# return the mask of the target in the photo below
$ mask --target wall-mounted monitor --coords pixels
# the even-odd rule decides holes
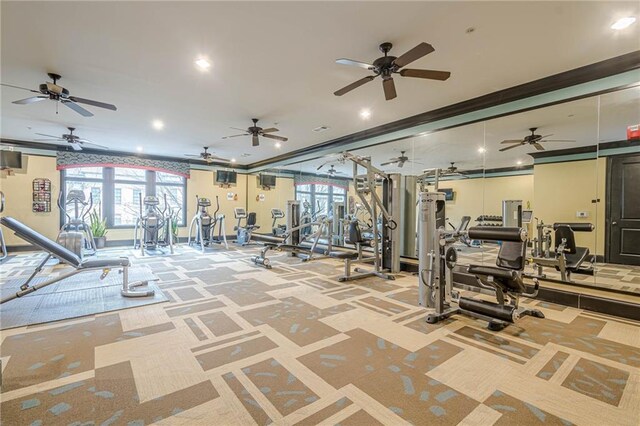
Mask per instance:
[[[275,175],[271,175],[261,174],[259,178],[259,180],[260,186],[265,187],[269,187],[269,188],[277,186],[276,185],[276,177]]]
[[[454,200],[454,198],[455,192],[450,188],[440,188],[439,187],[438,192],[441,192],[445,194],[445,199],[446,201],[450,201]]]
[[[235,184],[237,181],[237,174],[235,171],[231,171],[217,170],[216,173],[215,182],[218,184]]]
[[[0,150],[0,169],[22,169],[22,153],[18,151]]]

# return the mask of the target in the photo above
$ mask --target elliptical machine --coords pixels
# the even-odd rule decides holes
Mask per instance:
[[[66,221],[61,227],[56,241],[82,259],[86,255],[92,255],[96,253],[97,249],[93,235],[89,226],[86,222],[86,218],[92,210],[93,206],[93,197],[90,196],[88,202],[83,190],[69,190],[63,203],[63,191],[60,192],[57,203],[59,208],[66,215]],[[68,213],[66,207],[73,204],[73,217]]]
[[[173,217],[172,210],[166,200],[166,193],[164,199],[165,205],[163,210],[160,210],[158,197],[154,196],[147,196],[143,198],[140,193],[140,214],[136,221],[134,229],[134,249],[140,249],[143,257],[146,249],[154,251],[163,247],[169,247],[171,255],[174,253],[173,246],[173,236],[171,218]]]
[[[196,230],[193,242],[200,246],[203,253],[210,244],[223,244],[227,250],[228,247],[225,230],[225,215],[217,213],[220,209],[218,196],[216,196],[216,209],[213,215],[208,214],[208,209],[211,205],[211,200],[208,198],[201,198],[196,195],[197,204],[196,213],[190,223],[188,241],[188,245],[191,245],[194,226]],[[218,226],[218,234],[216,235],[215,230]]]

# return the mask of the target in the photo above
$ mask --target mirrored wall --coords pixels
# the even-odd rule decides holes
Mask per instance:
[[[400,250],[404,262],[411,263],[417,249],[416,203],[419,192],[437,190],[446,194],[446,228],[460,231],[473,226],[521,226],[527,229],[529,237],[527,276],[541,278],[541,284],[580,291],[595,289],[640,296],[640,142],[637,127],[640,122],[640,84],[620,90],[502,116],[496,118],[351,150],[351,154],[370,159],[375,168],[401,176],[403,194],[401,214],[394,219],[403,227]],[[324,217],[333,218],[333,227],[322,236],[337,246],[348,246],[346,222],[356,219],[364,233],[379,232],[380,217],[375,218],[358,202],[353,176],[363,172],[336,150],[306,161],[292,159],[290,163],[249,176],[248,207],[257,214],[262,233],[276,235],[278,225],[286,224],[286,217],[274,221],[272,209],[286,211],[288,200],[299,200],[303,214],[313,222]],[[459,265],[495,263],[499,245],[463,238],[457,244]],[[272,175],[275,185],[265,186],[260,175]]]

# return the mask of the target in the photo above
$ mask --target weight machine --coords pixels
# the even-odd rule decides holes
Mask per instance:
[[[166,193],[164,196],[164,209],[160,210],[159,205],[159,200],[157,196],[147,196],[143,198],[141,193],[139,200],[140,214],[136,221],[134,229],[134,249],[140,249],[143,257],[146,250],[156,250],[161,247],[169,247],[170,253],[174,254],[173,243],[172,220],[174,216],[174,212],[167,202]]]
[[[419,304],[433,310],[427,317],[426,322],[433,324],[455,315],[462,314],[488,321],[488,328],[496,332],[525,315],[544,318],[543,313],[539,310],[519,307],[520,296],[537,297],[539,282],[534,277],[534,289],[532,293],[525,293],[526,289],[522,277],[522,273],[526,260],[527,234],[523,228],[513,227],[472,227],[467,231],[451,231],[445,229],[445,194],[437,192],[422,192],[419,197]],[[453,289],[453,274],[457,259],[457,252],[453,245],[464,234],[475,240],[502,242],[495,266],[470,265],[467,272],[474,275],[480,288],[494,292],[498,303],[461,296],[459,291]]]
[[[228,246],[225,230],[225,215],[217,213],[220,209],[218,196],[216,196],[216,209],[212,216],[209,214],[208,209],[211,205],[211,200],[207,198],[196,196],[196,212],[190,224],[188,238],[188,245],[190,246],[192,241],[193,230],[195,226],[195,237],[193,241],[196,245],[200,246],[203,253],[205,252],[205,248],[212,244],[223,244],[227,250]],[[216,236],[216,228],[219,230]]]
[[[577,273],[589,275],[593,275],[594,270],[592,265],[585,267],[581,266],[589,256],[590,252],[587,247],[577,247],[574,232],[593,232],[594,226],[589,223],[555,223],[552,225],[546,225],[541,221],[536,218],[538,222],[536,226],[537,230],[537,237],[533,240],[532,259],[537,278],[547,278],[543,271],[543,267],[551,267],[556,269],[561,274],[561,280],[571,282],[571,273]],[[552,244],[552,232],[554,234],[555,248]]]
[[[65,215],[66,221],[62,226],[57,237],[57,242],[75,254],[81,259],[86,255],[92,255],[96,253],[97,249],[93,235],[90,227],[86,222],[86,217],[91,213],[93,206],[93,197],[89,196],[88,202],[83,190],[69,190],[63,203],[63,192],[60,191],[57,203],[59,208]],[[67,211],[67,206],[73,205],[73,217]]]

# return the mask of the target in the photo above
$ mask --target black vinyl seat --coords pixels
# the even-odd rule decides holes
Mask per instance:
[[[351,244],[358,245],[371,245],[371,239],[364,237],[361,231],[359,224],[357,220],[354,220],[349,223],[348,237],[347,242]]]
[[[575,239],[574,230],[575,225],[567,224],[554,224],[556,252],[560,255],[557,251],[562,251],[564,253],[566,261],[565,268],[572,272],[576,272],[580,267],[590,253],[589,249],[585,247],[577,247]],[[561,270],[557,265],[556,270]]]
[[[488,281],[490,276],[493,284],[500,286],[503,290],[508,292],[523,293],[526,289],[520,273],[524,268],[526,260],[526,242],[503,241],[500,248],[496,261],[496,267],[480,265],[469,265],[468,272],[475,275],[479,278]]]

